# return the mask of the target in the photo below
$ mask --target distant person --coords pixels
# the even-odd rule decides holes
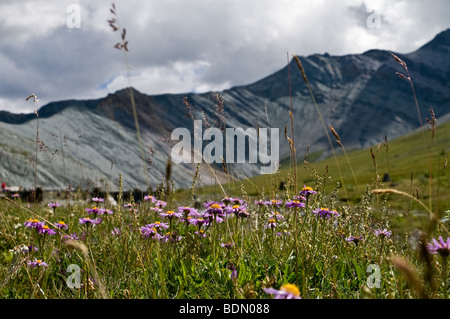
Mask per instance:
[[[2,192],[4,192],[6,188],[6,184],[3,182],[2,181],[1,188]]]

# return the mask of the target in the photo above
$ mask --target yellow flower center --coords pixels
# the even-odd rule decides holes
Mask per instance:
[[[270,201],[274,204],[278,202],[277,200],[272,200]]]
[[[275,219],[271,219],[267,222],[270,223],[276,223]]]
[[[63,225],[64,225],[66,224],[62,221],[61,221],[59,222],[58,223],[58,224]]]
[[[156,221],[155,224],[160,224],[160,222],[158,221]]]
[[[198,221],[203,221],[204,219],[203,218],[199,218]]]
[[[232,207],[233,209],[237,209],[241,206],[237,205],[233,205]]]
[[[40,221],[37,219],[33,219],[32,222],[37,223]]]
[[[216,209],[220,209],[221,208],[219,204],[214,204],[209,207]]]
[[[282,291],[290,293],[298,297],[300,296],[300,292],[297,286],[293,284],[285,284],[279,289]]]
[[[43,262],[40,260],[36,260],[36,263],[41,264]]]
[[[305,187],[301,190],[306,191],[312,191],[313,190],[312,187],[308,186]]]
[[[46,225],[42,227],[45,229],[49,229],[50,228]]]
[[[169,214],[173,214],[175,212],[173,211],[168,211],[165,213]]]

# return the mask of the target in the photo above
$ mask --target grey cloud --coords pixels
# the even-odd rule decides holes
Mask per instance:
[[[254,82],[287,65],[286,53],[305,55],[327,52],[334,55],[357,53],[374,48],[394,50],[409,52],[433,38],[435,34],[449,27],[450,7],[445,0],[436,0],[431,3],[418,0],[379,1],[381,8],[382,28],[378,30],[368,30],[366,24],[371,2],[354,0],[318,2],[249,0],[210,1],[206,0],[172,1],[151,1],[115,0],[121,25],[126,28],[130,51],[127,55],[133,76],[139,77],[144,69],[171,70],[171,77],[164,78],[164,72],[147,72],[148,76],[159,76],[150,80],[167,84],[167,89],[175,90],[182,76],[174,76],[175,66],[181,63],[194,67],[201,66],[192,85],[192,89],[222,87],[227,83],[233,86]],[[17,16],[17,28],[7,24],[6,17],[0,18],[0,64],[0,75],[3,80],[0,86],[0,109],[10,109],[9,105],[23,105],[24,94],[33,92],[39,95],[42,103],[62,99],[99,97],[107,93],[103,86],[126,73],[122,53],[112,47],[119,39],[119,34],[111,31],[106,21],[110,16],[110,0],[88,1],[79,0],[82,10],[81,29],[69,29],[64,23],[66,6],[75,1],[2,1],[0,11],[5,4],[18,7],[14,12],[26,12],[31,9],[20,10],[31,3],[39,3],[41,12],[50,12],[44,26],[38,26],[36,17],[28,24],[27,17]],[[139,78],[143,93],[158,94],[153,89],[160,86],[145,85],[145,79]],[[28,31],[25,43],[21,40]]]

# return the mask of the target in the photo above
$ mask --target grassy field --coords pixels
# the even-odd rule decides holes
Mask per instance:
[[[0,263],[0,298],[177,298],[198,299],[247,298],[273,298],[267,289],[274,288],[305,299],[328,298],[352,299],[357,298],[447,298],[446,256],[432,253],[433,238],[448,237],[448,220],[441,221],[448,203],[448,181],[444,171],[445,149],[450,133],[450,122],[438,127],[433,148],[432,208],[427,210],[429,178],[427,171],[428,159],[420,132],[389,142],[388,153],[382,145],[375,156],[376,170],[369,150],[350,152],[348,158],[358,182],[356,186],[345,156],[337,156],[343,180],[341,185],[334,158],[297,166],[297,194],[292,189],[292,167],[284,167],[275,175],[269,178],[261,176],[245,181],[225,184],[224,189],[229,197],[225,197],[218,186],[195,189],[196,201],[192,200],[192,190],[181,190],[163,198],[148,197],[141,201],[122,202],[120,193],[115,207],[107,201],[83,200],[87,194],[72,192],[69,203],[52,208],[50,200],[59,201],[65,198],[48,199],[48,203],[33,204],[21,202],[21,198],[3,198],[0,202]],[[374,194],[370,191],[387,187],[413,194],[413,198],[392,193]],[[391,183],[382,183],[379,176],[387,170],[388,160]],[[300,198],[302,189],[314,192]],[[285,181],[285,187],[280,189],[279,182]],[[433,211],[438,219],[430,218]]]
[[[105,198],[93,197],[81,190],[43,197],[45,202],[26,202],[13,194],[0,195],[0,299],[91,299],[106,298],[125,299],[150,298],[173,299],[258,299],[281,298],[323,299],[375,299],[448,298],[447,259],[450,253],[449,220],[449,182],[446,172],[448,147],[450,136],[450,122],[437,126],[431,122],[432,132],[424,131],[391,141],[386,141],[362,151],[345,152],[345,143],[334,132],[335,142],[341,143],[336,155],[318,162],[319,153],[308,155],[292,152],[291,159],[275,174],[225,184],[206,187],[149,194],[143,198],[131,198],[125,202],[121,182],[119,196],[111,203],[105,190]],[[127,68],[126,52],[128,52],[125,29],[120,29],[113,4],[109,25],[121,34],[121,40],[115,47],[123,51]],[[130,94],[137,135],[137,143],[142,146],[134,98]],[[314,96],[299,60],[297,61],[314,103]],[[383,182],[384,173],[389,173],[390,181]],[[145,169],[145,157],[142,151],[143,169]]]

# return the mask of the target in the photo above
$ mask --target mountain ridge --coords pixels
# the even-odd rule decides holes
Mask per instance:
[[[358,149],[377,144],[386,136],[391,139],[408,133],[418,128],[419,120],[409,82],[396,76],[396,72],[404,72],[403,68],[392,58],[391,53],[398,54],[407,64],[419,102],[421,119],[424,123],[431,106],[438,118],[447,115],[450,109],[450,63],[446,61],[450,51],[450,29],[446,29],[413,53],[401,54],[384,50],[373,49],[360,54],[333,56],[326,54],[315,54],[300,58],[325,123],[333,125],[347,149]],[[163,176],[173,141],[168,143],[171,132],[179,126],[192,130],[192,119],[187,118],[183,98],[187,98],[193,109],[194,118],[212,123],[217,116],[214,96],[219,93],[224,99],[226,126],[234,128],[265,127],[279,129],[280,161],[290,156],[290,149],[283,133],[286,126],[290,130],[290,105],[289,86],[291,86],[296,148],[299,159],[309,146],[311,151],[324,151],[323,156],[329,155],[331,150],[311,97],[294,60],[287,66],[261,79],[246,85],[235,86],[221,92],[147,95],[132,88],[146,152],[150,146],[157,151],[152,161],[157,163],[159,174]],[[104,125],[110,131],[94,131],[98,134],[111,134],[111,139],[102,136],[103,143],[118,149],[126,149],[128,153],[121,152],[117,155],[99,145],[93,150],[86,146],[86,151],[92,156],[104,159],[105,163],[97,163],[100,174],[110,175],[111,161],[122,162],[123,167],[117,167],[118,172],[127,171],[126,186],[131,187],[143,187],[145,180],[142,175],[129,170],[127,162],[141,168],[139,147],[130,143],[137,144],[134,119],[130,102],[130,88],[123,88],[102,98],[91,100],[69,100],[49,103],[39,108],[39,118],[48,121],[48,125],[59,126],[71,142],[83,147],[100,139],[88,129],[88,125]],[[13,114],[0,110],[0,127],[24,139],[34,139],[33,133],[24,127],[36,120],[36,114]],[[196,164],[174,165],[174,181],[177,187],[190,187]],[[241,178],[258,174],[260,166],[247,163],[230,165],[228,169],[231,175]],[[63,124],[69,120],[63,117],[64,111],[79,119],[79,126],[73,126],[73,131],[65,133]],[[17,177],[9,177],[11,181],[18,183],[31,178],[16,171]],[[2,164],[2,180],[11,169],[11,165]],[[18,153],[33,154],[32,142],[27,149],[17,149]],[[13,146],[6,143],[0,144],[6,152]],[[83,162],[83,157],[73,153],[66,153]],[[61,143],[53,143],[52,148],[62,150]],[[218,175],[221,171],[221,164],[214,166]],[[21,158],[19,166],[25,167],[25,159]],[[48,167],[47,177],[55,172]],[[49,129],[46,138],[53,139]],[[109,154],[107,158],[102,158],[102,152]],[[85,158],[86,165],[94,164]],[[118,135],[113,132],[119,129],[122,133]],[[125,156],[125,160],[119,160],[119,156]],[[56,183],[48,181],[54,188]],[[84,136],[81,140],[73,137]],[[47,184],[42,176],[42,184]],[[76,112],[83,113],[79,118]],[[209,182],[215,182],[213,177]]]

